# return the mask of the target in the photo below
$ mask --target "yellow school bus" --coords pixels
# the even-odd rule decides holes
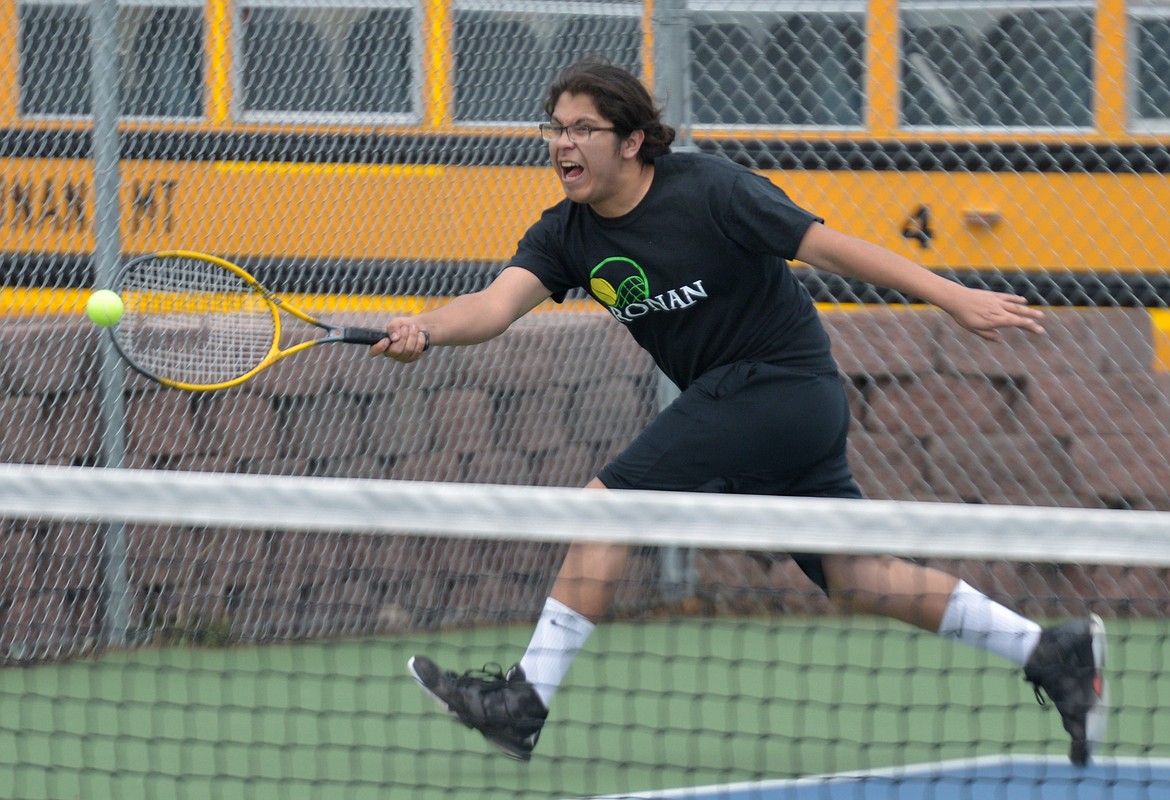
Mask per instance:
[[[680,125],[680,146],[727,155],[764,171],[800,203],[837,227],[868,238],[963,280],[1020,287],[1050,302],[1162,305],[1169,294],[1170,230],[1163,220],[1170,198],[1170,0],[674,0],[672,20],[685,24],[684,53],[666,50],[662,7],[624,0],[125,0],[117,8],[120,115],[121,247],[127,254],[165,247],[207,250],[331,291],[448,293],[473,284],[509,257],[525,226],[560,197],[537,132],[545,84],[559,68],[583,55],[600,55],[643,74]],[[2,0],[0,9],[0,253],[6,285],[89,285],[94,213],[90,126],[89,4],[79,0]],[[667,70],[681,69],[685,98],[662,96]],[[845,290],[815,283],[822,297]]]

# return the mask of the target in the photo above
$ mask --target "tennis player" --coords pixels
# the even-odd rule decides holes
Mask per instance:
[[[973,334],[995,341],[1010,327],[1042,335],[1041,313],[1016,296],[966,288],[887,250],[837,231],[794,203],[764,176],[716,156],[670,152],[674,134],[635,75],[611,65],[587,60],[566,69],[549,88],[541,131],[566,197],[527,230],[508,266],[482,291],[459,297],[431,312],[392,320],[374,353],[411,363],[432,346],[468,346],[494,338],[541,302],[582,287],[611,312],[681,390],[681,395],[587,485],[593,489],[632,489],[861,498],[845,455],[850,409],[829,342],[811,298],[787,266],[792,258],[826,271],[889,288],[935,304]],[[1072,740],[1071,761],[1085,765],[1104,728],[1106,702],[1102,671],[1106,645],[1102,622],[1095,616],[1045,630],[947,573],[894,558],[793,554],[800,567],[842,611],[885,615],[999,655],[1023,668],[1024,676],[1052,699]],[[610,604],[627,562],[627,546],[583,542],[570,546],[524,656],[505,673],[447,672],[422,655],[408,662],[415,679],[439,704],[512,758],[529,760],[552,701],[570,666]]]

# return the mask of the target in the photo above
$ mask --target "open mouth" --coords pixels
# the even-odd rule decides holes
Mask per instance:
[[[567,180],[571,180],[576,178],[583,174],[584,168],[579,164],[575,162],[562,161],[560,165],[562,176]]]

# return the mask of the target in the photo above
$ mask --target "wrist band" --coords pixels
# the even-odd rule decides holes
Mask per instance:
[[[424,339],[424,343],[422,348],[422,352],[426,352],[430,346],[430,338],[429,331],[423,329],[422,334]]]

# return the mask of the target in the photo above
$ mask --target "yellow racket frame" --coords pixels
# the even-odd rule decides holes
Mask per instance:
[[[131,260],[127,265],[150,258],[177,258],[202,261],[214,264],[239,277],[255,294],[247,299],[259,298],[265,305],[273,317],[273,340],[267,353],[253,368],[230,380],[205,384],[184,382],[158,375],[143,367],[127,354],[118,343],[117,326],[110,328],[109,333],[116,349],[135,370],[164,386],[188,392],[213,392],[241,385],[261,372],[286,358],[320,344],[343,343],[371,345],[386,337],[385,332],[374,329],[337,327],[321,321],[277,296],[243,268],[220,257],[199,252],[183,250],[166,250],[143,255]],[[287,312],[297,319],[326,331],[324,336],[298,343],[283,349],[279,346],[283,330],[280,311]],[[209,303],[207,310],[222,313],[227,303]]]

